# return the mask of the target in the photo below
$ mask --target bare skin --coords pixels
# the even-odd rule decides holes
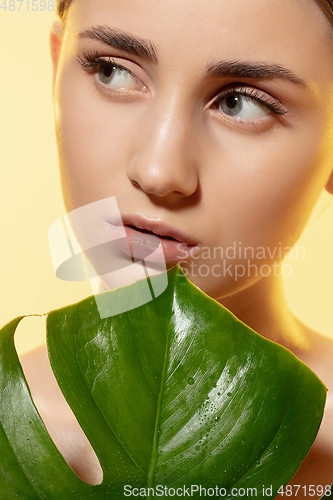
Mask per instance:
[[[182,266],[192,281],[209,295],[219,301],[260,334],[288,348],[319,375],[330,392],[322,427],[313,448],[291,484],[324,485],[333,483],[333,412],[330,393],[333,388],[333,341],[307,328],[292,316],[284,299],[280,275],[263,278],[252,271],[237,279],[229,274],[217,275],[222,260],[215,256],[206,257],[207,249],[230,247],[240,241],[243,247],[292,247],[297,241],[322,190],[333,192],[332,117],[332,93],[333,71],[331,27],[313,0],[232,0],[176,0],[77,0],[71,4],[63,33],[52,31],[51,44],[55,73],[54,93],[56,125],[64,200],[68,211],[116,195],[121,214],[139,214],[146,219],[165,223],[187,233],[199,248],[197,256],[185,256]],[[97,483],[102,479],[96,459],[59,391],[50,368],[44,347],[21,360],[37,406],[52,437],[72,468],[86,481]],[[99,26],[107,26],[155,45],[157,62],[88,37],[86,31]],[[235,76],[230,67],[214,76],[206,70],[218,61],[242,63],[260,72],[240,71]],[[226,108],[231,87],[239,100],[244,92],[248,97],[238,117]],[[109,80],[104,62],[111,59],[125,69],[113,80]],[[98,54],[104,63],[87,68],[86,53]],[[276,260],[267,254],[264,260],[254,257],[250,264],[274,266]],[[209,266],[208,276],[197,274],[191,264]],[[245,264],[244,258],[229,259],[233,267]],[[273,73],[262,73],[262,66],[273,68]],[[277,68],[286,72],[277,74]]]

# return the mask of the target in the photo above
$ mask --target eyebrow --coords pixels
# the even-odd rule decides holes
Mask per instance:
[[[88,38],[100,41],[110,46],[128,53],[139,57],[155,64],[157,64],[157,51],[153,43],[140,38],[138,38],[107,26],[95,26],[78,34],[78,38]]]
[[[273,64],[237,61],[213,61],[206,66],[206,76],[214,78],[228,77],[232,77],[252,79],[283,79],[304,87],[308,86],[306,82],[290,70],[278,64]],[[100,41],[112,47],[138,57],[152,63],[157,64],[158,60],[156,47],[151,41],[140,38],[108,26],[94,26],[78,34],[78,38],[87,38]]]
[[[282,79],[287,80],[295,84],[305,87],[307,86],[306,81],[298,77],[295,73],[280,65],[276,64],[257,63],[236,61],[221,61],[219,62],[213,62],[208,65],[206,70],[208,76],[217,78],[222,77],[231,77],[257,79]]]

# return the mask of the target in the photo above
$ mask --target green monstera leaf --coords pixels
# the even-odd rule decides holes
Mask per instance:
[[[0,409],[0,496],[1,500],[44,499],[53,500],[124,498],[147,491],[147,497],[168,498],[173,493],[197,499],[204,493],[198,488],[215,489],[214,498],[233,498],[234,492],[257,488],[256,498],[263,498],[262,489],[272,486],[272,499],[280,486],[288,483],[307,454],[316,435],[322,418],[326,394],[326,388],[315,375],[288,350],[265,339],[250,329],[219,304],[208,297],[190,283],[179,268],[173,268],[168,274],[168,289],[150,303],[104,320],[100,318],[94,297],[50,313],[47,322],[47,340],[51,365],[62,391],[98,457],[103,471],[103,482],[99,485],[88,485],[77,477],[54,445],[34,405],[15,350],[13,338],[20,317],[2,328],[0,339],[1,404]],[[119,301],[125,294],[141,294],[145,283],[141,281],[127,287],[104,293],[110,303]]]

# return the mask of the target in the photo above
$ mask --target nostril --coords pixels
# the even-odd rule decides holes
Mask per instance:
[[[140,188],[141,190],[141,188],[140,184],[136,181],[135,180],[131,180],[132,185],[137,188]]]

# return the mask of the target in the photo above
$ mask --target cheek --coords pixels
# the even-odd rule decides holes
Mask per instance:
[[[69,75],[60,83],[57,98],[56,126],[63,191],[67,209],[72,209],[90,202],[117,194],[122,184],[127,179],[125,166],[131,153],[131,138],[135,137],[135,127],[130,116],[130,109],[124,113],[124,104],[110,104],[101,98],[97,98],[91,89],[87,90],[84,86],[73,87],[73,78]]]
[[[198,214],[206,249],[191,265],[185,265],[189,278],[209,295],[218,298],[234,293],[261,278],[260,269],[267,275],[271,266],[280,262],[286,247],[294,246],[325,183],[329,168],[329,163],[322,152],[323,127],[315,123],[298,131],[281,131],[280,135],[267,134],[255,137],[235,137],[234,141],[230,140],[207,159],[207,165],[216,165],[202,178],[203,204],[203,215]],[[239,276],[235,280],[236,266],[239,266]],[[258,268],[248,266],[248,259]],[[265,253],[258,253],[261,247],[265,247]],[[273,272],[281,272],[281,266]],[[245,255],[245,248],[249,249]]]
[[[229,142],[220,156],[221,167],[215,176],[207,179],[202,191],[210,192],[212,215],[215,221],[220,221],[220,228],[215,236],[224,241],[227,233],[229,241],[238,240],[248,244],[273,244],[280,240],[289,245],[293,245],[301,232],[324,185],[328,173],[322,153],[322,146],[323,127],[318,124],[312,124],[299,130],[281,129],[275,132],[249,137],[239,135]],[[217,164],[217,157],[210,164]]]

